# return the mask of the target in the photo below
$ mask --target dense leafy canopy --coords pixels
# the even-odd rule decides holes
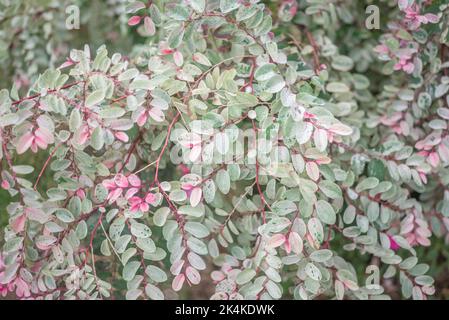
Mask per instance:
[[[382,31],[365,29],[365,7],[358,1],[303,0],[273,1],[198,0],[180,1],[111,1],[125,37],[135,41],[132,47],[121,46],[122,54],[114,52],[119,40],[109,46],[92,44],[69,51],[62,66],[56,54],[59,45],[72,46],[76,39],[58,39],[53,0],[31,5],[0,0],[0,22],[21,33],[19,38],[5,28],[0,37],[0,60],[9,61],[5,86],[14,83],[11,90],[0,90],[1,187],[9,193],[6,208],[0,215],[7,216],[0,268],[0,293],[35,299],[159,299],[176,297],[190,286],[212,284],[211,299],[335,299],[389,299],[393,282],[402,298],[425,299],[435,294],[434,279],[428,275],[429,266],[421,259],[418,248],[432,246],[431,237],[448,239],[449,219],[449,96],[448,1],[385,1]],[[42,163],[29,162],[37,154],[46,153]],[[81,3],[81,16],[90,4]]]

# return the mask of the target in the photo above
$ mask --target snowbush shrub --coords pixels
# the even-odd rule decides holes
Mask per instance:
[[[432,235],[447,243],[449,224],[449,140],[447,124],[449,118],[448,1],[383,1],[382,31],[365,30],[365,4],[360,1],[269,1],[206,0],[168,1],[130,1],[120,14],[130,38],[145,39],[123,54],[110,52],[103,46],[71,50],[64,64],[43,71],[20,96],[20,85],[0,92],[1,185],[10,195],[5,214],[8,218],[0,267],[0,293],[27,299],[164,299],[190,286],[214,284],[210,299],[388,299],[393,283],[403,298],[426,299],[435,293],[434,280],[427,273],[430,266],[421,261],[417,248],[431,246]],[[33,80],[40,67],[36,66],[21,74],[30,59],[12,55],[14,73]],[[42,164],[29,164],[37,152],[47,154]],[[36,18],[36,8],[21,11],[24,19]],[[54,62],[54,47],[48,47],[47,67]],[[353,254],[366,257],[361,265],[354,265]],[[31,25],[23,25],[26,42],[33,30]],[[21,22],[9,1],[5,1],[15,21]],[[47,189],[40,186],[45,176],[50,179]]]

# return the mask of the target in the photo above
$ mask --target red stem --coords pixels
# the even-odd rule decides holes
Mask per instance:
[[[36,190],[39,182],[44,172],[50,161],[58,149],[62,144],[62,142],[60,142],[53,150],[50,154],[40,172],[34,185],[34,190]]]

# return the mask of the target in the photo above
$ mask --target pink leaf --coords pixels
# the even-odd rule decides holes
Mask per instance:
[[[54,143],[54,139],[53,135],[48,129],[40,127],[35,132],[35,136],[36,138],[41,140],[46,144],[52,144]]]
[[[282,234],[275,234],[268,240],[267,245],[268,247],[275,248],[281,246],[286,241],[286,237]]]
[[[143,108],[141,112],[138,116],[136,122],[140,127],[144,126],[148,118],[147,112],[146,112]]]
[[[62,69],[73,65],[75,63],[72,60],[68,59],[57,69]]]
[[[178,261],[174,262],[170,268],[170,272],[174,275],[179,275],[185,262],[185,260],[176,260]]]
[[[428,162],[431,166],[436,167],[439,165],[440,160],[438,154],[435,152],[431,152],[433,153],[430,153],[427,159]]]
[[[401,248],[400,247],[397,243],[392,236],[388,235],[388,237],[390,241],[390,249],[394,250],[395,251],[396,251]]]
[[[157,122],[161,122],[163,121],[165,117],[163,111],[158,108],[153,108],[148,111],[148,112],[151,118],[155,120]]]
[[[32,208],[27,208],[25,211],[28,218],[28,219],[32,220],[37,221],[42,224],[46,223],[49,219],[49,217],[44,212],[44,211],[38,208],[34,208],[30,207]]]
[[[141,186],[141,182],[140,178],[136,175],[134,174],[132,174],[128,176],[128,181],[131,185],[135,187],[139,187]]]
[[[16,150],[18,154],[22,154],[28,150],[31,146],[34,140],[34,136],[31,132],[27,132],[21,137],[19,139],[17,143],[17,148]]]
[[[439,17],[437,15],[429,13],[428,13],[426,14],[425,15],[425,16],[428,21],[428,22],[433,23],[437,23],[439,21]]]
[[[127,177],[122,174],[117,174],[114,179],[115,184],[119,187],[124,188],[128,187],[128,181]]]
[[[336,123],[338,124],[333,124],[329,129],[329,131],[342,136],[347,136],[352,134],[353,132],[352,128],[348,126],[341,123]]]
[[[303,241],[299,234],[295,232],[291,232],[289,235],[288,241],[289,241],[291,248],[292,251],[296,254],[300,254],[303,250]]]
[[[8,181],[7,180],[3,180],[1,183],[1,187],[6,190],[8,190],[10,187],[10,185]]]
[[[202,195],[202,189],[199,187],[192,189],[192,191],[190,197],[190,202],[192,207],[196,207],[199,203],[201,201]]]
[[[125,194],[125,198],[127,199],[130,199],[132,197],[137,193],[139,192],[139,188],[130,188],[130,190],[129,188]]]
[[[115,182],[111,179],[107,179],[103,181],[102,184],[106,189],[111,190],[115,189],[116,187]]]
[[[118,188],[116,189],[110,193],[109,194],[107,199],[109,200],[109,203],[112,203],[116,201],[121,195],[123,191],[121,188]]]
[[[178,66],[182,66],[184,61],[183,58],[183,56],[181,52],[180,51],[176,51],[173,56],[175,64]]]
[[[16,291],[16,295],[19,297],[29,297],[31,293],[29,284],[25,282],[22,278],[18,277],[15,281]]]
[[[191,283],[195,285],[199,284],[201,280],[201,277],[198,271],[192,267],[190,266],[189,265],[186,269],[186,274],[189,281]]]
[[[149,209],[149,205],[145,202],[142,201],[139,207],[140,211],[145,212],[147,212]]]
[[[320,174],[318,166],[315,162],[307,162],[306,165],[306,170],[307,174],[312,180],[317,181],[319,178]]]
[[[141,21],[142,17],[138,16],[132,16],[128,21],[128,25],[130,26],[134,26],[139,24]]]
[[[126,143],[127,142],[129,141],[129,138],[127,134],[123,132],[116,132],[115,135],[116,138],[121,141]]]
[[[89,139],[90,135],[90,130],[88,126],[87,125],[83,125],[82,129],[80,131],[78,141],[79,144],[82,145]]]
[[[145,198],[145,202],[152,205],[156,203],[156,196],[154,194],[150,193],[149,192]]]
[[[23,231],[25,227],[26,217],[26,215],[25,214],[21,214],[21,215],[13,219],[13,220],[11,223],[11,228],[17,233],[19,233]]]
[[[180,291],[182,289],[185,279],[185,275],[183,274],[178,274],[173,280],[172,285],[172,289],[175,291]]]
[[[211,274],[211,276],[212,280],[216,281],[218,281],[216,282],[221,281],[225,279],[225,274],[223,272],[219,271],[213,271]]]
[[[150,36],[154,35],[156,31],[154,23],[152,19],[148,16],[144,18],[144,25],[145,31],[148,36]]]

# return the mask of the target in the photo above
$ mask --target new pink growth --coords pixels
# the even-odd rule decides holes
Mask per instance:
[[[147,202],[146,202],[141,198],[137,196],[134,196],[128,200],[129,205],[130,203],[130,208],[131,212],[135,212],[140,211],[145,212],[149,210],[149,206]]]
[[[10,187],[10,185],[8,181],[6,180],[2,180],[1,185],[2,188],[6,190],[8,190]]]
[[[405,56],[400,58],[399,62],[397,62],[394,66],[394,70],[397,71],[402,70],[407,73],[409,74],[413,73],[415,65],[411,62],[410,61],[411,57],[407,56]]]
[[[127,143],[129,140],[129,138],[127,134],[123,132],[116,132],[114,135],[117,139],[123,142]]]
[[[161,109],[153,107],[147,110],[142,108],[140,112],[137,117],[136,122],[140,127],[144,126],[148,119],[148,117],[150,117],[157,122],[162,122],[165,118],[164,114]]]
[[[191,194],[193,189],[195,188],[192,184],[188,183],[183,183],[185,184],[182,184],[181,188],[185,191],[188,197],[190,197]]]
[[[130,26],[134,26],[139,24],[141,21],[142,17],[138,16],[132,16],[128,21],[128,25]]]
[[[108,179],[103,181],[103,185],[109,192],[107,197],[107,201],[108,199],[110,204],[111,203],[115,202],[122,194],[124,190],[124,188],[127,188],[129,184],[128,181],[127,177],[122,174],[118,174],[113,178],[115,179]]]
[[[432,234],[429,228],[428,222],[421,218],[417,217],[417,213],[409,213],[401,222],[401,229],[400,234],[405,237],[408,242],[411,246],[415,246],[419,245],[426,246],[430,246],[431,243],[429,239]]]
[[[389,49],[386,45],[382,44],[379,45],[374,48],[375,53],[376,52],[382,54],[389,54]]]
[[[397,243],[392,236],[388,235],[388,236],[390,243],[390,249],[394,250],[395,251],[399,250],[400,248],[400,247]]]
[[[30,148],[35,154],[38,150],[38,147],[45,150],[49,144],[54,144],[54,138],[51,132],[44,128],[39,128],[34,131],[29,131],[20,137],[17,143],[17,153],[22,154],[26,152]]]
[[[403,11],[405,12],[405,22],[409,24],[411,30],[415,30],[419,28],[421,24],[436,23],[439,21],[439,17],[437,15],[429,13],[422,15],[420,13],[420,9],[417,4],[414,4],[414,5],[406,7]]]
[[[178,166],[180,169],[183,175],[189,174],[190,173],[190,169],[185,165],[183,164],[179,164],[179,166]]]
[[[80,132],[79,139],[79,144],[82,145],[87,142],[87,141],[90,137],[92,133],[92,131],[88,125],[83,125]]]

